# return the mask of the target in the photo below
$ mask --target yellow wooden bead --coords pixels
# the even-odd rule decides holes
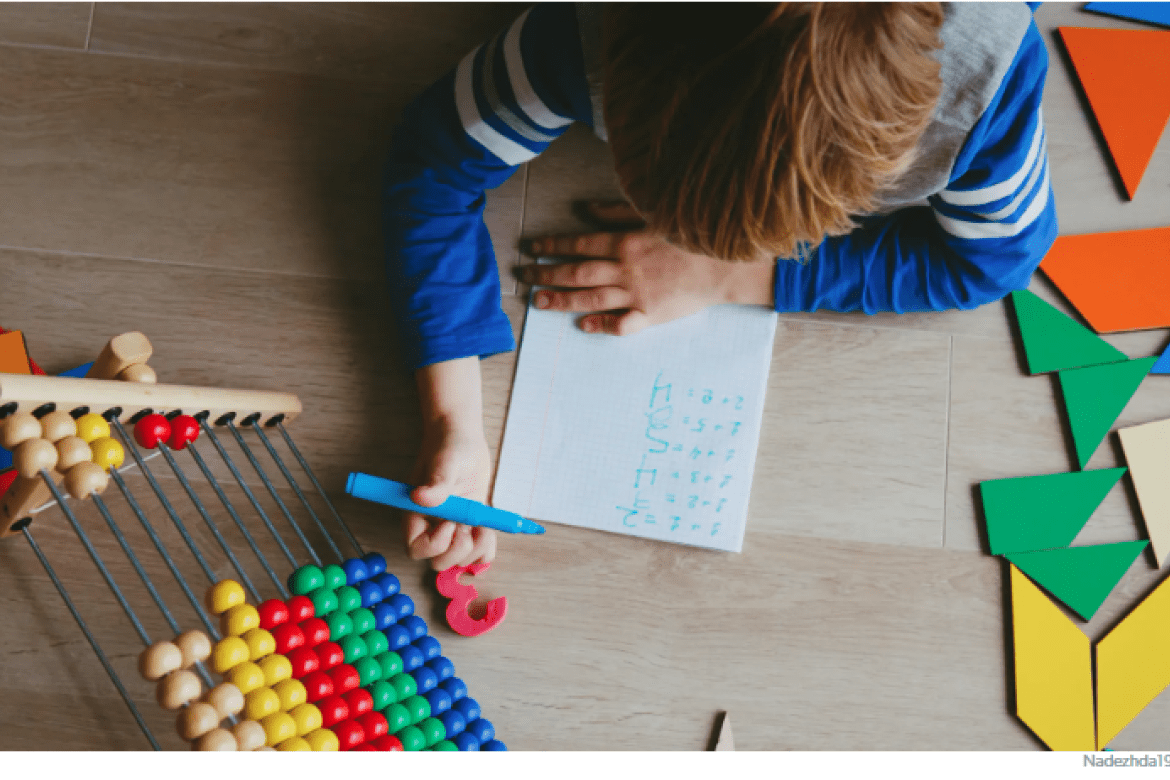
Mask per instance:
[[[49,413],[41,418],[40,422],[43,433],[43,437],[51,442],[55,443],[64,438],[77,435],[76,422],[68,412],[60,410]]]
[[[233,729],[233,734],[236,738],[239,751],[251,751],[265,746],[266,736],[263,726],[255,720],[241,720]]]
[[[339,741],[335,734],[329,729],[320,728],[304,736],[304,738],[310,745],[312,750],[324,752],[339,750]]]
[[[275,652],[276,646],[275,640],[271,633],[264,629],[260,628],[252,628],[243,634],[242,638],[248,645],[251,660],[257,661]]]
[[[57,465],[58,454],[54,445],[44,438],[39,439],[29,439],[19,444],[12,452],[12,458],[15,466],[20,476],[26,478],[37,478],[41,471],[47,469],[51,470]]]
[[[245,603],[245,593],[243,587],[237,582],[233,580],[223,580],[212,586],[207,593],[206,605],[213,614],[219,615],[238,605]]]
[[[162,641],[148,647],[139,655],[139,670],[141,675],[148,680],[154,681],[159,679],[171,672],[182,668],[182,653],[176,645],[170,642]]]
[[[96,439],[89,444],[92,461],[105,470],[116,469],[123,465],[125,458],[125,452],[122,444],[113,438],[107,436]]]
[[[57,470],[63,473],[80,463],[93,461],[89,445],[79,437],[71,436],[60,440],[55,444],[58,454]]]
[[[192,741],[217,728],[221,719],[215,708],[205,702],[194,702],[186,707],[177,718],[177,728],[179,733],[185,740]]]
[[[277,694],[281,703],[281,709],[285,711],[289,711],[307,701],[307,691],[304,685],[299,680],[290,678],[281,681],[274,685],[273,689]]]
[[[169,710],[176,710],[189,703],[198,699],[202,689],[202,684],[193,672],[186,670],[176,670],[163,677],[156,686],[156,699],[163,708]]]
[[[265,685],[264,673],[259,666],[251,662],[245,662],[237,666],[225,675],[225,680],[235,685],[246,695]]]
[[[234,606],[220,616],[220,626],[222,634],[232,636],[241,636],[250,629],[257,628],[260,624],[260,618],[256,608],[245,603]]]
[[[43,438],[43,430],[39,420],[29,412],[16,412],[3,421],[0,431],[0,446],[9,450],[14,450],[18,445],[27,440]]]
[[[111,436],[111,429],[109,424],[101,415],[89,412],[76,420],[77,436],[89,443],[101,438]]]
[[[307,741],[299,737],[293,737],[288,739],[276,746],[278,751],[311,751],[312,747]]]
[[[109,485],[109,476],[101,467],[89,460],[72,466],[65,475],[64,485],[69,494],[75,498],[82,499],[94,494],[101,494]]]
[[[292,669],[290,661],[283,655],[275,654],[262,659],[258,664],[263,671],[265,676],[266,685],[270,687],[283,680],[289,679],[292,674]]]
[[[249,661],[249,652],[246,643],[238,637],[227,637],[216,643],[211,659],[213,668],[217,673],[224,674],[241,663]]]
[[[293,718],[298,736],[304,736],[322,727],[323,719],[322,713],[315,705],[308,703],[302,703],[290,710],[289,715]]]
[[[269,687],[263,687],[252,691],[245,696],[245,705],[244,709],[245,717],[258,721],[270,715],[280,711],[280,700],[277,694]]]
[[[203,661],[210,657],[212,650],[211,640],[202,631],[192,630],[183,633],[174,639],[174,643],[181,650],[183,658],[183,669],[191,668],[195,664]]]
[[[238,744],[234,734],[222,728],[216,728],[200,737],[192,745],[192,750],[203,751],[220,751],[225,752],[238,750]]]
[[[238,714],[245,708],[245,697],[238,687],[230,683],[222,683],[214,688],[204,697],[205,701],[213,706],[220,714],[224,718]]]
[[[260,723],[264,728],[266,736],[266,745],[275,746],[286,740],[296,736],[296,729],[294,720],[289,714],[282,712],[277,712],[262,719]]]

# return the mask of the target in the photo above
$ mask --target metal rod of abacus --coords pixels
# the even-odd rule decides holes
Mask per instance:
[[[186,476],[170,451],[168,444],[159,442],[158,448],[208,527],[212,534],[239,575],[244,586],[251,596],[255,604],[259,605],[262,601],[259,593],[227,542],[195,493]]]
[[[111,470],[110,475],[135,514],[157,550],[161,556],[211,637],[216,640],[221,638],[217,630],[210,620],[202,604],[192,591],[186,580],[176,565],[159,536],[135,499],[132,492],[116,470]]]
[[[104,653],[101,647],[76,608],[67,591],[32,536],[27,526],[20,529],[48,575],[113,683],[154,750],[159,751],[161,747],[154,737]]]
[[[259,437],[272,458],[319,529],[339,562],[343,561],[344,557],[296,482],[292,475],[275,449],[270,442],[257,421],[251,426]]]
[[[287,507],[280,497],[271,481],[245,441],[231,419],[226,419],[225,424],[231,433],[267,489],[269,493],[284,515],[298,537],[309,553],[314,563],[318,566],[322,566],[321,560]]]
[[[294,569],[300,567],[283,539],[270,520],[234,463],[205,420],[197,417],[203,430],[216,449],[221,458],[230,471],[280,548]]]
[[[260,549],[248,529],[203,459],[195,447],[194,442],[189,442],[186,448],[230,515],[275,586],[283,599],[288,599],[290,595],[283,582],[277,575]]]
[[[161,487],[137,450],[137,445],[115,416],[110,422],[117,431],[125,444],[125,449],[130,452],[136,463],[174,524],[208,579],[213,584],[218,581],[210,567],[187,530],[184,524],[170,503]]]
[[[357,552],[359,557],[363,556],[364,552],[351,530],[340,515],[291,437],[280,420],[274,424],[280,432],[288,447],[300,464],[302,468],[330,510],[336,521],[346,534],[350,543]]]

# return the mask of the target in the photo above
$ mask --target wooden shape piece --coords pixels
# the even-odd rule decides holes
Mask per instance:
[[[1092,751],[1096,748],[1091,648],[1089,639],[1070,621],[1056,605],[1014,566],[1010,566],[1016,706],[1017,716],[1052,750]]]
[[[1030,375],[1080,367],[1125,361],[1127,356],[1090,331],[1029,291],[1014,291],[1011,296],[1024,346]]]
[[[1124,362],[1060,371],[1059,377],[1079,465],[1083,469],[1156,361],[1153,356]]]
[[[1107,469],[995,480],[979,483],[992,555],[998,555],[1064,547],[1069,545],[1105,497],[1125,472],[1124,468]]]
[[[1039,267],[1096,331],[1102,333],[1170,327],[1170,226],[1160,228],[1058,237]]]
[[[24,338],[20,331],[12,331],[0,334],[0,373],[23,374],[32,374]]]
[[[1098,733],[1098,749],[1103,748],[1159,694],[1170,684],[1170,601],[1170,580],[1165,580],[1108,634],[1096,644]]]
[[[1170,419],[1122,429],[1118,431],[1153,551],[1159,567],[1163,566],[1170,555]]]
[[[152,355],[152,346],[146,337],[140,332],[129,332],[115,337],[105,346],[85,377],[91,379],[114,379],[120,373],[131,366],[146,363]]]
[[[1143,540],[1112,544],[1072,547],[1021,553],[1007,554],[1007,559],[1053,596],[1086,620],[1091,620],[1097,610],[1148,543]]]
[[[735,745],[731,725],[729,712],[725,712],[723,715],[718,739],[714,748],[715,751],[735,751]]]
[[[1158,359],[1155,363],[1150,372],[1152,374],[1170,374],[1170,347],[1167,348]]]
[[[1153,2],[1147,0],[1140,2],[1092,2],[1086,4],[1084,10],[1120,18],[1170,27],[1170,2]]]
[[[505,619],[507,608],[507,601],[505,597],[493,599],[487,603],[485,616],[477,620],[471,618],[468,613],[468,607],[478,596],[478,590],[472,585],[465,585],[458,582],[458,578],[461,574],[468,573],[475,575],[490,568],[490,563],[479,563],[468,566],[459,566],[451,567],[439,573],[436,579],[436,587],[440,594],[452,600],[446,611],[446,618],[452,629],[463,636],[476,636],[493,629]]]
[[[1170,31],[1061,27],[1059,32],[1130,199],[1132,199],[1170,116]]]

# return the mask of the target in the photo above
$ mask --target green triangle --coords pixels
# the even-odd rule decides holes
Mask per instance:
[[[1007,558],[1038,584],[1087,621],[1091,618],[1148,543],[1147,541],[1131,541],[1121,543],[1068,548],[1009,554]]]
[[[1127,356],[1103,340],[1093,332],[1067,316],[1031,292],[1023,290],[1011,294],[1024,347],[1030,375],[1128,360]]]
[[[1068,546],[1127,469],[1123,468],[1107,469],[985,481],[980,486],[992,555],[1041,550]]]
[[[1116,363],[1067,370],[1059,372],[1059,377],[1079,465],[1083,469],[1158,358],[1150,357]]]

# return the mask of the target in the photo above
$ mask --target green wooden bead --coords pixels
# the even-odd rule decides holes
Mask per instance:
[[[388,682],[383,679],[379,679],[370,686],[368,690],[373,700],[373,709],[377,711],[382,711],[397,701],[397,695],[393,687]]]
[[[359,607],[349,612],[350,617],[353,621],[354,625],[354,632],[359,635],[363,635],[375,629],[376,622],[373,613],[368,609]]]
[[[419,729],[413,726],[407,726],[396,734],[397,737],[402,744],[404,751],[419,751],[425,748],[427,743],[424,735]]]
[[[383,633],[378,631],[373,631],[359,632],[355,620],[355,633],[361,633],[363,641],[365,642],[371,657],[377,657],[388,651],[389,645],[388,641]]]
[[[397,701],[401,702],[417,694],[417,683],[410,674],[401,673],[389,679],[389,683],[394,687],[397,695]]]
[[[346,613],[339,608],[325,619],[330,631],[330,640],[339,644],[341,639],[350,635],[353,631],[353,626],[352,621]]]
[[[404,666],[401,657],[395,652],[391,651],[387,651],[376,656],[382,667],[382,679],[389,680],[403,673]]]
[[[431,715],[431,708],[427,699],[418,695],[413,695],[401,702],[411,714],[411,723],[415,725],[420,723]]]
[[[442,741],[446,738],[445,728],[440,720],[433,717],[428,717],[420,723],[418,727],[427,741],[427,746],[432,746]]]
[[[353,665],[357,660],[365,658],[369,655],[369,650],[364,640],[360,637],[353,634],[349,634],[336,643],[341,647],[344,657],[344,662],[348,664]]]
[[[332,590],[336,590],[347,584],[347,580],[344,569],[340,566],[331,564],[324,567],[323,574],[325,581],[325,586]]]
[[[321,587],[307,594],[308,598],[312,601],[314,608],[314,615],[319,618],[325,619],[329,614],[336,612],[338,601],[336,594],[331,590]]]
[[[299,568],[290,575],[288,582],[288,589],[295,595],[306,595],[325,585],[325,578],[321,569],[315,565],[309,564]]]
[[[344,584],[336,589],[337,594],[339,601],[339,610],[347,614],[351,613],[361,607],[361,601],[360,592],[355,588]]]
[[[358,672],[361,682],[361,686],[365,687],[380,679],[381,675],[381,666],[376,660],[367,657],[357,660],[353,665],[354,669]]]
[[[386,717],[389,727],[389,733],[396,734],[411,724],[410,713],[401,703],[395,703],[390,705],[380,712]]]
[[[458,747],[451,741],[445,739],[435,744],[431,750],[438,752],[458,752]]]

